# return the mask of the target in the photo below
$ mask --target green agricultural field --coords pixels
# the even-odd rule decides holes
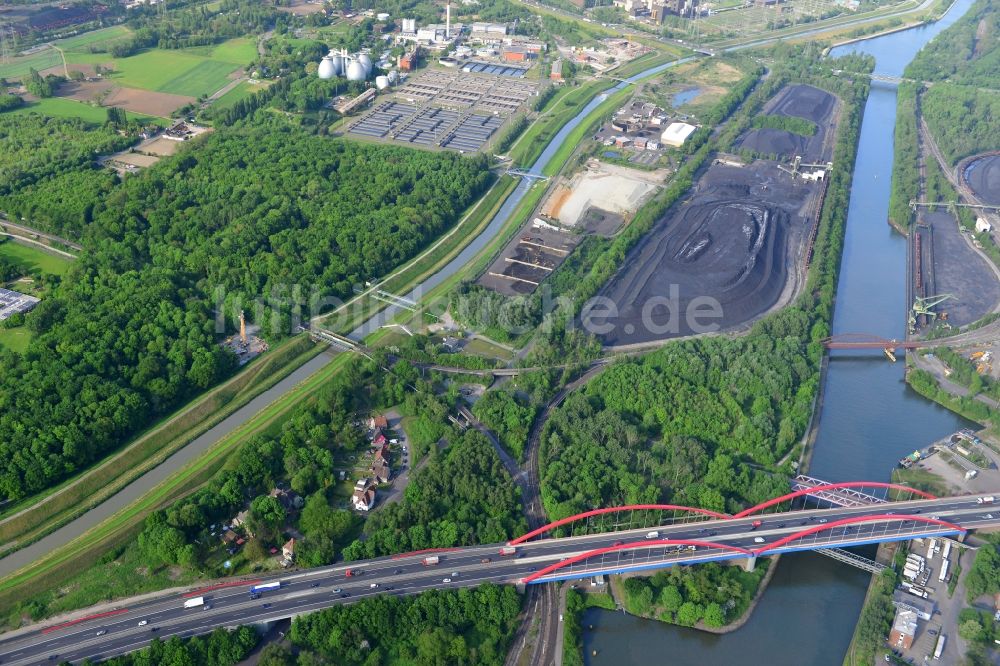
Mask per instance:
[[[61,64],[61,59],[58,53],[53,49],[49,48],[27,56],[11,58],[10,63],[0,64],[0,78],[18,78],[27,75],[32,67],[33,68],[40,71]]]
[[[131,34],[131,30],[124,26],[113,26],[106,28],[92,31],[79,35],[56,41],[55,44],[60,48],[67,51],[85,51],[85,47],[100,42],[108,43],[109,42],[117,41],[126,36]]]
[[[26,272],[37,269],[44,273],[62,276],[67,272],[72,262],[71,260],[45,251],[10,241],[0,243],[0,256],[12,261]]]
[[[211,60],[203,60],[194,67],[157,88],[156,91],[197,97],[203,94],[210,94],[225,86],[234,68],[233,64]]]
[[[103,123],[107,120],[107,108],[93,106],[89,104],[66,98],[54,97],[26,103],[18,109],[9,112],[14,114],[37,113],[53,117],[71,117],[80,118],[88,122]],[[164,121],[165,119],[128,112],[127,114],[130,119],[153,121]]]
[[[255,40],[248,38],[231,39],[215,47],[211,52],[209,56],[212,60],[234,64],[240,66],[246,66],[257,57],[257,48]]]

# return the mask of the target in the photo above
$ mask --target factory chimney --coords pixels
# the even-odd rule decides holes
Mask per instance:
[[[446,31],[445,35],[446,39],[450,40],[451,36],[450,27],[450,0],[447,1],[446,8]]]
[[[245,316],[244,311],[241,310],[239,318],[240,320],[240,338],[243,345],[247,345],[247,340],[246,327]]]

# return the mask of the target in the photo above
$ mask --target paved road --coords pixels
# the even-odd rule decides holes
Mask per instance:
[[[144,647],[152,637],[187,636],[209,632],[214,628],[277,620],[380,594],[411,594],[430,589],[474,586],[484,582],[513,583],[561,560],[598,548],[612,547],[619,542],[640,543],[640,548],[594,558],[572,570],[563,569],[542,579],[547,581],[589,577],[597,573],[622,572],[733,558],[722,546],[757,549],[803,529],[839,519],[888,514],[901,517],[826,530],[770,550],[770,554],[910,538],[932,534],[954,533],[950,528],[907,520],[904,515],[918,512],[958,522],[969,528],[1000,526],[1000,509],[978,504],[974,496],[853,507],[811,510],[764,516],[760,528],[752,529],[753,517],[685,523],[656,528],[658,539],[693,539],[706,544],[680,553],[668,545],[644,540],[650,528],[572,537],[545,539],[519,546],[516,556],[499,556],[499,544],[466,547],[441,554],[439,566],[423,566],[420,556],[385,558],[300,571],[270,578],[282,582],[281,590],[265,593],[261,599],[251,599],[245,586],[201,592],[210,608],[183,609],[184,597],[175,592],[140,602],[120,601],[117,615],[95,618],[43,632],[42,625],[9,632],[0,643],[0,662],[25,666],[52,659],[78,661],[88,658],[105,658]],[[555,627],[542,627],[543,636],[555,635]],[[86,617],[94,611],[82,611],[77,617]],[[348,568],[361,575],[345,576]]]

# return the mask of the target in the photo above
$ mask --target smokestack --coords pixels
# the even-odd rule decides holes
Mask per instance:
[[[451,35],[450,30],[450,0],[447,1],[446,8],[446,39],[450,39]]]
[[[241,310],[239,320],[240,318],[240,338],[243,345],[247,345],[246,325],[244,311]]]

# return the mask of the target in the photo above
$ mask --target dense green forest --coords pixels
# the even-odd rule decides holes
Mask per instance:
[[[639,360],[617,364],[589,383],[585,390],[572,394],[546,424],[541,451],[542,496],[549,517],[556,520],[592,507],[666,501],[728,511],[779,495],[788,487],[781,477],[738,463],[751,462],[771,467],[792,450],[807,425],[818,385],[816,349],[807,349],[811,323],[805,313],[791,309],[757,326],[749,336],[733,339],[718,337],[669,345]]]
[[[889,220],[901,228],[905,228],[912,222],[913,213],[909,206],[909,201],[918,199],[920,188],[917,118],[917,103],[918,85],[911,82],[904,82],[899,85],[897,93],[897,112],[894,137],[894,157],[889,206]]]
[[[4,148],[0,153],[0,209],[15,213],[19,211],[8,208],[8,196],[21,192],[26,187],[62,174],[93,170],[91,164],[95,155],[118,151],[127,147],[134,141],[107,127],[96,127],[77,119],[51,118],[35,114],[13,115],[0,115],[0,144]]]
[[[1000,99],[996,92],[945,83],[940,83],[928,88],[920,96],[920,110],[945,158],[952,164],[965,157],[988,151],[1000,149]],[[995,85],[1000,86],[1000,72],[995,79]]]
[[[306,653],[297,659],[281,649],[268,650],[266,656],[268,666],[292,666],[305,663],[327,663],[342,666],[376,666],[394,664],[502,665],[515,630],[522,599],[513,587],[488,584],[476,588],[444,591],[434,590],[412,597],[382,595],[295,618],[290,635],[293,644]]]
[[[32,221],[60,235],[79,236],[87,249],[63,284],[26,319],[35,335],[24,355],[0,351],[0,495],[16,498],[39,491],[99,458],[136,431],[233,371],[234,360],[217,346],[212,301],[227,307],[229,315],[257,300],[273,309],[259,322],[270,339],[290,333],[293,308],[309,311],[322,300],[350,296],[352,285],[377,277],[409,258],[450,225],[490,182],[482,158],[353,143],[314,135],[271,113],[261,114],[213,135],[108,191],[112,183],[86,166],[95,153],[121,148],[129,142],[108,129],[92,129],[78,122],[14,116],[0,116],[0,141],[11,148],[0,155],[0,178],[6,193],[25,188],[4,201],[36,214]]]
[[[978,0],[975,4],[951,26],[939,34],[921,50],[906,68],[905,76],[919,81],[944,82],[990,88],[996,88],[1000,70],[1000,8],[990,0]]]
[[[953,164],[964,157],[990,150],[1000,149],[1000,134],[996,120],[1000,115],[1000,101],[995,92],[1000,86],[1000,8],[988,0],[978,0],[968,12],[924,47],[907,67],[904,74],[907,78],[934,83],[920,93],[920,115],[927,123],[946,159]],[[915,138],[907,137],[903,150],[916,152]],[[900,106],[897,118],[914,110]],[[912,182],[913,176],[904,174],[899,177]],[[897,119],[897,129],[903,120]]]
[[[520,460],[523,456],[531,425],[537,413],[536,406],[513,392],[500,389],[488,391],[475,403],[472,410],[477,419],[497,434],[504,448],[508,450],[515,459]]]
[[[815,123],[805,119],[793,116],[773,115],[759,115],[753,121],[752,126],[756,128],[766,128],[782,130],[803,136],[813,136],[817,129]]]
[[[438,460],[413,474],[402,501],[384,506],[366,521],[364,538],[354,542],[343,552],[346,559],[362,559],[394,553],[423,549],[505,541],[527,531],[527,524],[521,513],[519,492],[486,437],[472,429],[450,438],[448,448],[437,454]]]
[[[623,581],[626,597],[625,604],[628,611],[638,615],[657,618],[685,626],[694,626],[700,622],[710,628],[718,628],[739,618],[748,608],[760,583],[772,563],[763,560],[752,573],[744,571],[741,567],[707,563],[692,567],[674,567],[659,571],[650,578],[630,578]]]

